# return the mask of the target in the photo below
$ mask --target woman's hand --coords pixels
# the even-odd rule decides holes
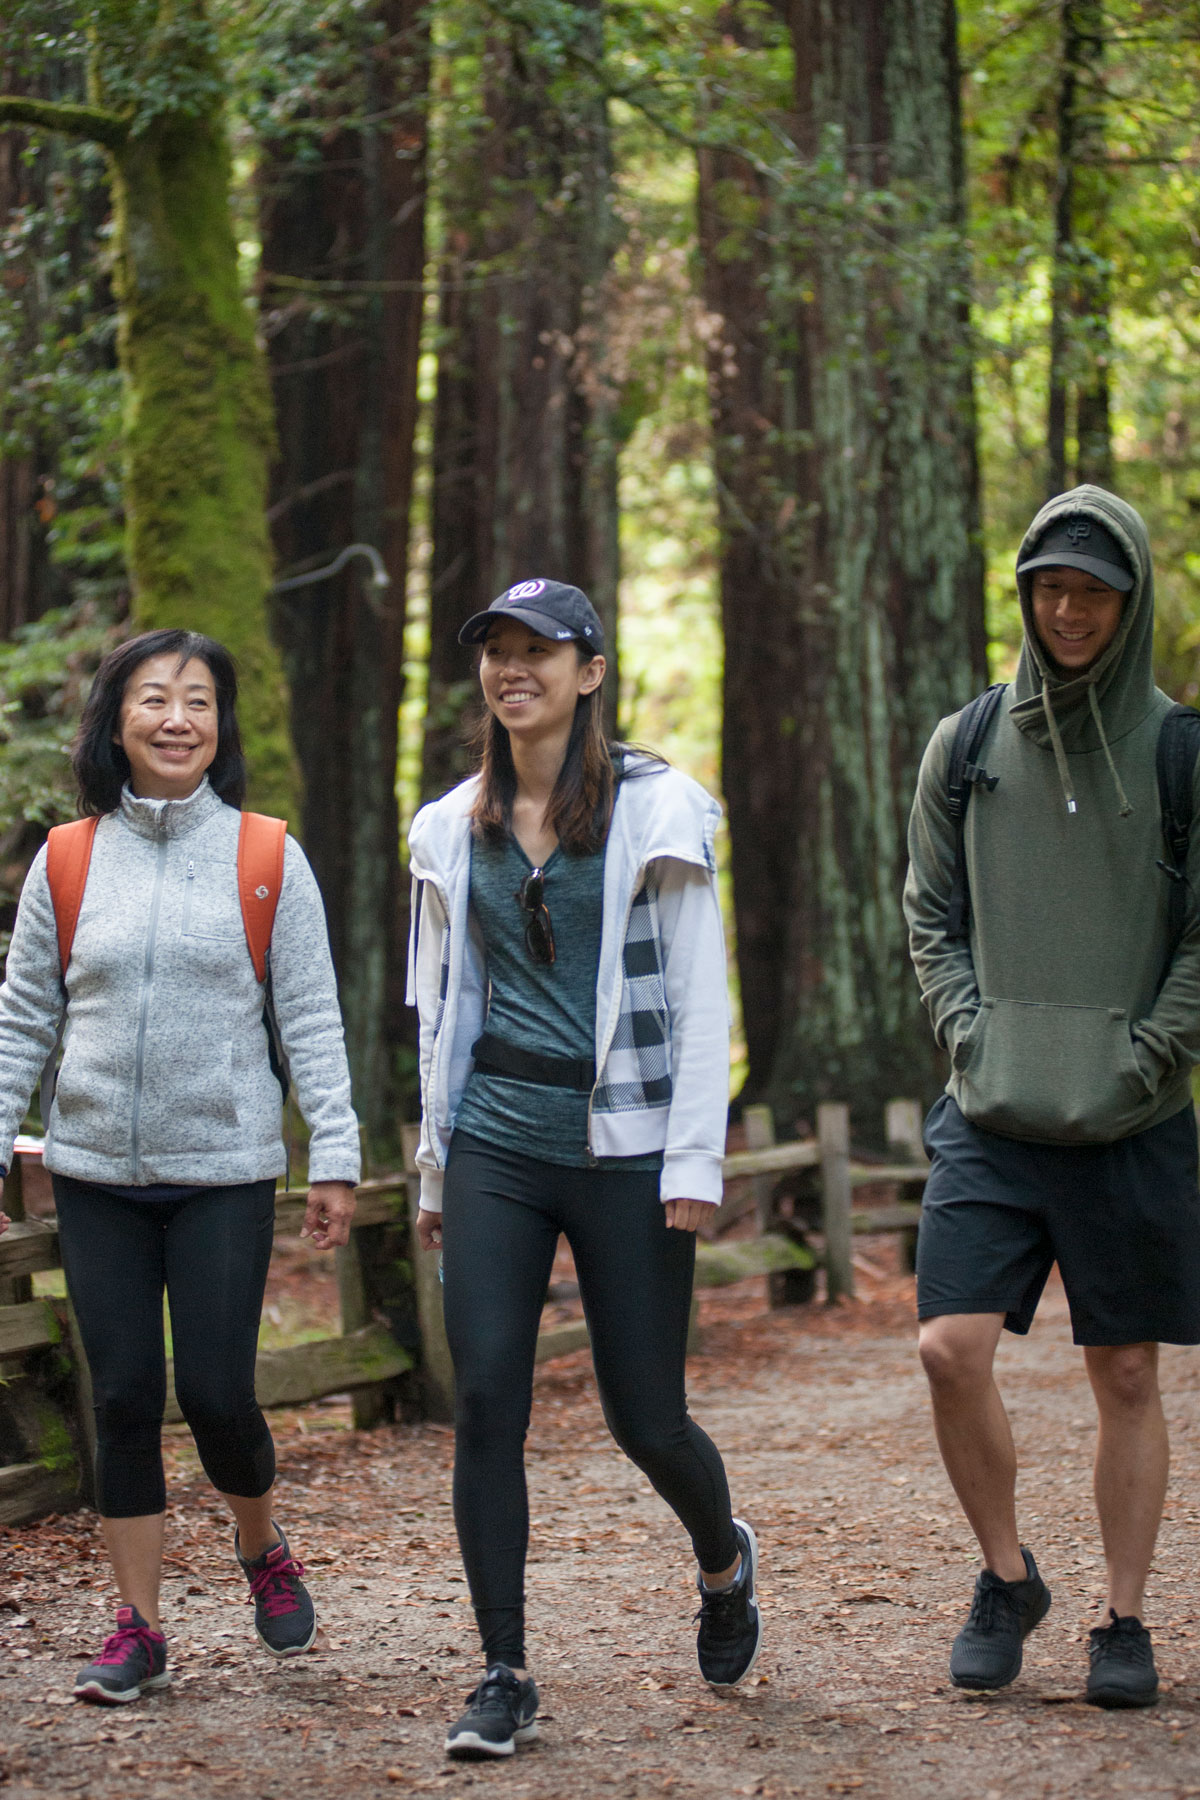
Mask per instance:
[[[347,1244],[356,1202],[354,1187],[347,1182],[314,1182],[309,1191],[304,1222],[300,1234],[301,1238],[310,1237],[316,1247],[323,1250]]]
[[[712,1216],[714,1209],[710,1203],[687,1199],[680,1198],[665,1201],[666,1226],[670,1228],[694,1232],[705,1219]]]
[[[416,1229],[418,1241],[422,1249],[426,1251],[440,1247],[442,1243],[442,1217],[440,1212],[434,1212],[426,1209],[422,1209],[417,1212]]]

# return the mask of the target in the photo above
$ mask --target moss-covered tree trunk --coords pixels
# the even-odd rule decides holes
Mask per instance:
[[[434,450],[429,707],[423,770],[424,792],[441,793],[463,770],[461,732],[464,701],[474,690],[467,657],[453,642],[456,626],[514,581],[538,574],[576,583],[587,591],[605,623],[609,656],[610,725],[616,725],[617,471],[613,392],[605,370],[604,284],[613,246],[607,106],[594,81],[575,74],[574,53],[593,59],[600,53],[603,10],[599,0],[561,8],[565,59],[518,22],[491,26],[479,60],[485,112],[474,137],[454,146],[446,209]]]
[[[305,846],[324,892],[346,1026],[356,1108],[373,1145],[394,1125],[392,1062],[406,1023],[396,787],[398,716],[402,695],[408,521],[413,477],[424,248],[425,107],[429,65],[425,10],[419,0],[379,0],[354,15],[354,69],[349,85],[319,97],[329,122],[309,156],[297,154],[311,134],[313,100],[288,134],[270,143],[261,176],[264,312],[279,433],[269,513],[282,576],[321,566],[354,541],[378,548],[392,582],[383,591],[371,584],[369,565],[359,558],[328,581],[282,593],[276,604],[277,627],[293,694],[292,727],[303,773]],[[336,123],[347,112],[378,123],[351,129]]]
[[[296,788],[281,667],[268,633],[266,606],[272,559],[265,517],[267,466],[274,436],[266,364],[241,287],[230,203],[230,159],[224,119],[224,84],[215,39],[202,0],[100,0],[80,22],[92,26],[92,105],[57,105],[0,98],[0,117],[69,131],[104,143],[110,158],[115,219],[113,276],[119,304],[119,347],[126,384],[125,450],[128,557],[137,627],[183,626],[219,637],[237,657],[243,688],[241,716],[251,777],[251,804],[295,816]]]

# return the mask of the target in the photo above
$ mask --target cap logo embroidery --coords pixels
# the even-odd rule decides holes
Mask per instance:
[[[1066,527],[1066,533],[1072,544],[1076,545],[1090,536],[1092,531],[1092,522],[1085,518],[1071,520]]]
[[[527,581],[510,588],[505,595],[505,600],[511,602],[533,598],[544,592],[546,584],[543,579]]]
[[[263,900],[269,897],[269,888],[261,884],[254,890],[256,898]]]

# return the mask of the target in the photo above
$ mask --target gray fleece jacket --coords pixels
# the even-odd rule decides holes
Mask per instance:
[[[120,808],[99,821],[64,989],[43,848],[26,878],[0,996],[0,1163],[10,1163],[13,1140],[65,1013],[64,1052],[46,1137],[45,1164],[53,1172],[110,1184],[239,1184],[277,1176],[287,1167],[281,1131],[281,1090],[269,1064],[263,995],[246,944],[238,894],[236,862],[240,815],[205,783],[185,801],[143,801],[125,790]],[[309,1179],[357,1181],[361,1159],[321,894],[300,846],[289,836],[270,952],[273,1000],[292,1085],[311,1132]]]

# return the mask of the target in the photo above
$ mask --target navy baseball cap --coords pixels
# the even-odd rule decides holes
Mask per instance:
[[[1035,545],[1032,554],[1017,564],[1017,575],[1041,568],[1059,566],[1077,568],[1103,581],[1115,590],[1124,593],[1133,587],[1135,578],[1128,556],[1113,535],[1100,521],[1087,514],[1076,514],[1057,520],[1050,525]]]
[[[599,616],[585,594],[576,586],[540,578],[519,582],[505,591],[484,611],[473,615],[459,631],[458,641],[466,645],[483,641],[492,625],[507,618],[517,619],[537,633],[553,641],[579,640],[596,655],[604,652],[604,632]]]

